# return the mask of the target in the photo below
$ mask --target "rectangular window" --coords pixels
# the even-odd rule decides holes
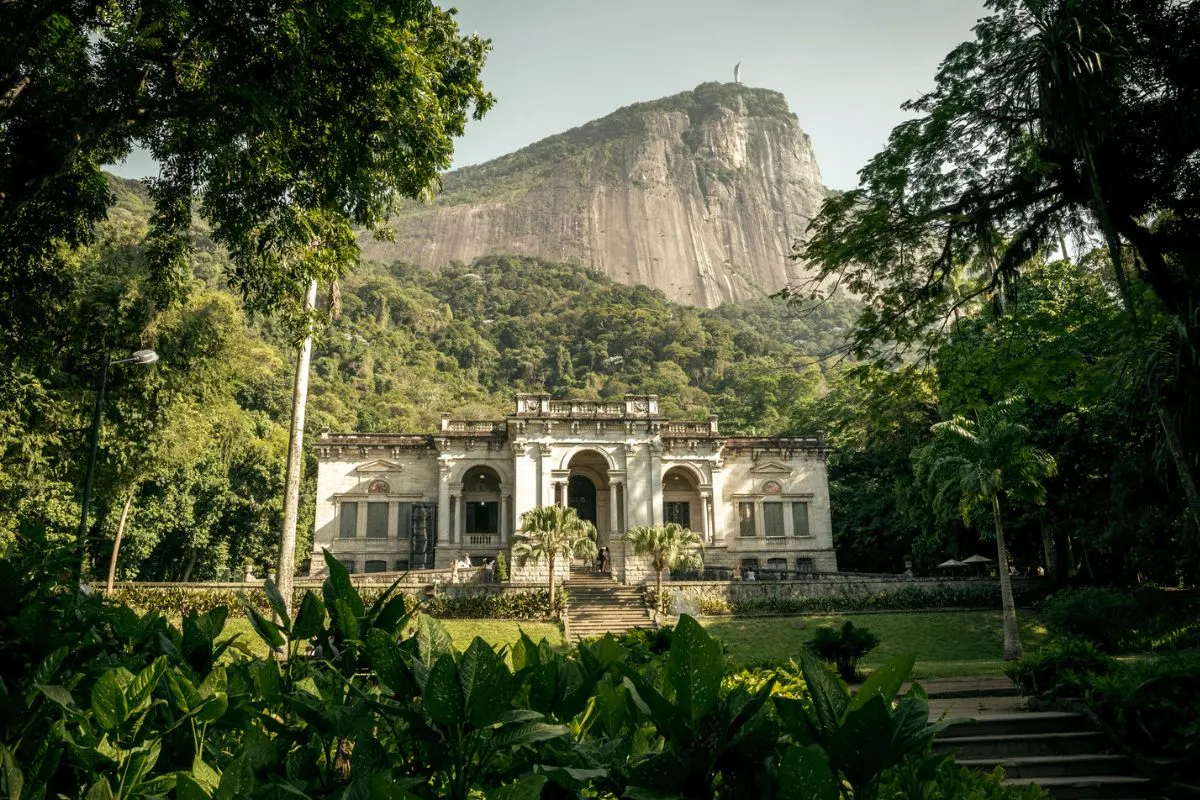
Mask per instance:
[[[387,562],[384,560],[369,560],[365,562],[365,573],[381,573],[387,571]]]
[[[793,528],[793,536],[806,537],[810,536],[808,509],[808,502],[794,502],[791,504]]]
[[[473,501],[465,503],[466,511],[465,519],[466,533],[495,534],[499,532],[498,522],[499,518],[499,503],[494,501]]]
[[[784,524],[783,504],[779,502],[767,502],[763,504],[764,528],[765,534],[767,538],[782,537],[785,535]]]
[[[409,539],[412,525],[412,503],[397,503],[397,526],[396,535],[398,539]]]
[[[744,580],[747,576],[746,573],[750,571],[757,572],[759,569],[759,560],[756,558],[745,558],[741,560],[741,571]]]
[[[340,521],[339,524],[339,536],[344,539],[357,537],[357,526],[358,502],[342,502],[339,506]]]
[[[366,538],[377,539],[387,539],[387,533],[389,504],[385,502],[368,502],[367,509]]]
[[[811,574],[815,572],[815,568],[814,559],[805,557],[796,559],[796,572],[801,575]]]
[[[744,537],[753,537],[757,535],[755,520],[755,504],[752,502],[739,502],[738,508],[740,535]]]
[[[676,523],[690,529],[690,502],[686,501],[666,501],[664,504],[664,521],[667,523]]]
[[[788,563],[786,558],[769,558],[767,562],[767,571],[769,579],[778,580],[785,580],[788,576]]]

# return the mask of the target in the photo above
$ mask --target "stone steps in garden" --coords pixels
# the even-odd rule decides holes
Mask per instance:
[[[951,725],[934,742],[934,752],[952,753],[961,765],[990,772],[998,766],[1004,768],[1006,784],[1019,785],[1034,783],[1045,789],[1056,800],[1149,800],[1160,797],[1150,780],[1138,776],[1129,760],[1111,752],[1107,738],[1093,728],[1085,715],[1071,712],[1022,712],[983,715]]]
[[[566,585],[570,596],[569,621],[570,639],[574,641],[607,633],[618,634],[637,627],[649,627],[653,624],[644,607],[641,590],[637,587],[624,586],[617,583],[609,576],[600,574],[582,567],[572,565],[569,581]]]

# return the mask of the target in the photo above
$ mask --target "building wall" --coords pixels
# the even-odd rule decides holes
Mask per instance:
[[[366,539],[367,502],[423,502],[437,505],[436,568],[446,567],[468,550],[475,564],[509,549],[524,512],[539,505],[567,504],[571,476],[587,476],[596,489],[596,518],[599,542],[612,550],[615,576],[627,584],[645,581],[648,569],[619,542],[628,528],[664,522],[664,501],[686,503],[690,525],[704,539],[706,564],[738,571],[748,559],[758,559],[759,570],[781,565],[790,571],[836,572],[833,550],[824,440],[721,437],[714,417],[705,423],[672,423],[658,416],[657,396],[627,396],[624,402],[552,401],[548,395],[518,395],[516,412],[503,421],[473,422],[443,419],[441,430],[430,435],[326,434],[319,442],[313,570],[322,571],[321,547],[362,571],[368,561],[386,561],[390,569],[407,556],[407,540],[396,540],[396,510],[390,511],[387,539]],[[472,536],[465,531],[466,502],[486,500],[463,483],[472,468],[486,466],[499,482],[499,532]],[[358,537],[341,537],[341,510],[346,502],[358,502]],[[739,503],[753,504],[755,535],[740,535]],[[791,511],[795,503],[808,509],[808,535],[798,535]],[[763,512],[770,503],[783,510],[783,528],[771,531]],[[369,492],[373,480],[387,482],[384,492]],[[528,567],[521,575],[531,580],[538,570]]]

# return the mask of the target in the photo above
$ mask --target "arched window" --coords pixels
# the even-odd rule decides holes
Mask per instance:
[[[464,532],[471,537],[468,543],[476,545],[490,545],[492,536],[499,533],[500,497],[500,481],[498,475],[489,467],[474,467],[463,476],[463,493],[465,517],[464,522]]]
[[[368,487],[368,494],[386,494],[390,493],[390,487],[388,483],[381,479],[372,480]]]

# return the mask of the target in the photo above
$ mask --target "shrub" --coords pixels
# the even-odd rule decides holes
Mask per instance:
[[[1061,590],[1045,600],[1040,607],[1040,616],[1052,633],[1063,637],[1078,638],[1092,642],[1101,649],[1110,652],[1132,643],[1138,616],[1137,602],[1127,594],[1111,589],[1096,586]]]
[[[447,619],[489,619],[540,620],[552,616],[547,589],[534,589],[518,591],[490,592],[483,594],[438,594],[429,600],[425,607],[424,612],[438,618]],[[556,597],[556,610],[560,611],[568,600],[566,592],[560,590]]]
[[[509,573],[506,558],[503,552],[499,552],[496,557],[495,570],[496,579],[500,582],[507,582],[509,579]]]
[[[814,639],[809,646],[819,657],[834,664],[839,675],[846,681],[852,681],[858,677],[857,666],[859,660],[877,646],[880,641],[879,637],[865,628],[856,627],[851,621],[846,621],[840,629],[826,626],[817,629]]]
[[[1102,654],[1092,643],[1078,640],[1071,640],[1053,644],[1026,655],[1021,659],[1006,666],[1005,673],[1019,688],[1023,695],[1048,700],[1068,697],[1081,699],[1097,675],[1106,675],[1114,669],[1115,663],[1112,659]]]
[[[1014,785],[1006,783],[1003,769],[999,766],[989,773],[958,765],[948,758],[931,758],[922,754],[910,757],[901,765],[885,774],[878,796],[908,800],[1049,800],[1050,796],[1045,790],[1035,784]],[[935,770],[931,778],[928,771],[931,767]]]
[[[1109,674],[1096,677],[1087,694],[1088,705],[1103,719],[1115,728],[1115,733],[1122,742],[1150,758],[1173,761],[1185,770],[1200,759],[1200,653],[1172,655],[1156,659],[1121,664]]]

